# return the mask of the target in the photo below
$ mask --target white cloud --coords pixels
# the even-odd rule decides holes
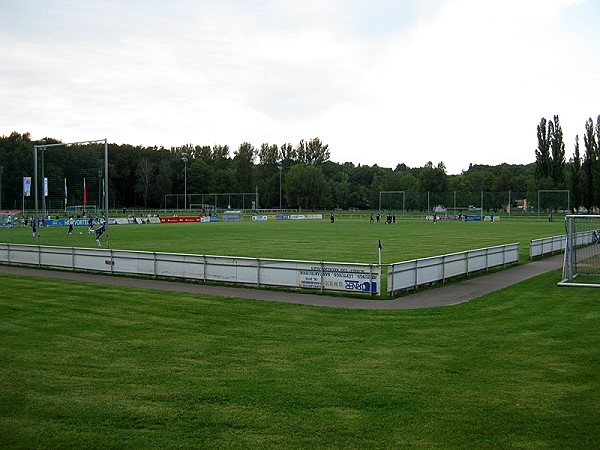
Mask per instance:
[[[0,37],[4,59],[0,74],[0,103],[10,106],[0,109],[0,134],[30,131],[34,137],[51,136],[67,141],[107,136],[110,141],[144,145],[227,144],[233,149],[246,140],[254,144],[293,142],[318,136],[330,146],[333,160],[393,167],[402,161],[412,167],[443,160],[452,174],[467,168],[469,163],[527,163],[534,160],[535,129],[541,117],[561,116],[568,154],[586,119],[598,115],[599,93],[593,88],[599,75],[598,41],[574,28],[577,16],[570,16],[568,25],[561,20],[566,11],[576,13],[587,2],[552,0],[512,0],[494,3],[471,0],[433,0],[428,2],[302,1],[144,2],[128,2],[116,15],[114,2],[56,2],[7,2]],[[33,33],[25,33],[15,24],[30,21]],[[55,27],[39,29],[44,18]]]

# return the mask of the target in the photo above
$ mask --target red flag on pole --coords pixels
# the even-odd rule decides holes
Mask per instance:
[[[85,206],[87,203],[87,198],[86,181],[84,177],[83,194],[83,202]]]

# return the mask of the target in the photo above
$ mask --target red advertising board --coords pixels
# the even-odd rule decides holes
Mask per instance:
[[[169,217],[165,218],[161,217],[160,219],[161,223],[172,223],[193,222],[199,222],[201,218],[197,217]]]

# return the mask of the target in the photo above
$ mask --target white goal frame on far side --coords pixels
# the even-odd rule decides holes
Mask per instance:
[[[402,196],[402,212],[405,212],[406,208],[406,192],[404,191],[380,191],[379,194],[379,200],[378,211],[382,212],[382,194],[401,194]],[[392,209],[390,208],[385,208],[388,209]]]

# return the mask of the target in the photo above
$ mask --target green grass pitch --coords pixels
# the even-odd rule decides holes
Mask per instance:
[[[600,292],[556,287],[560,274],[556,271],[461,305],[446,308],[406,311],[356,311],[102,286],[56,280],[0,276],[0,448],[240,448],[598,448],[600,444]]]
[[[104,286],[55,280],[0,275],[0,448],[431,448],[600,448],[600,290],[556,287],[561,274],[556,271],[454,307],[408,311],[355,311]],[[542,222],[453,223],[407,220],[391,225],[341,219],[332,225],[328,221],[111,226],[111,248],[335,261],[377,262],[377,240],[382,239],[384,263],[519,241],[524,260],[530,239],[561,234],[563,224]],[[40,239],[41,245],[96,246],[85,228],[68,237],[65,229],[44,229]],[[1,241],[33,243],[29,229],[0,229]]]
[[[371,224],[366,217],[361,220],[341,218],[332,224],[327,220],[304,220],[253,222],[249,220],[237,222],[168,224],[113,225],[109,227],[111,248],[167,252],[320,261],[378,263],[378,240],[383,244],[382,260],[384,264],[521,241],[521,254],[523,261],[528,257],[530,239],[564,234],[564,224],[560,222],[528,221],[469,222],[439,221],[435,223],[421,219],[407,219],[388,225],[384,223]],[[66,227],[54,228],[40,229],[40,245],[87,247],[96,246],[93,235],[88,233],[86,227],[77,227],[74,235],[67,235]],[[16,243],[35,243],[30,230],[21,228],[0,229],[0,241]],[[103,247],[106,243],[104,235],[101,239]]]

